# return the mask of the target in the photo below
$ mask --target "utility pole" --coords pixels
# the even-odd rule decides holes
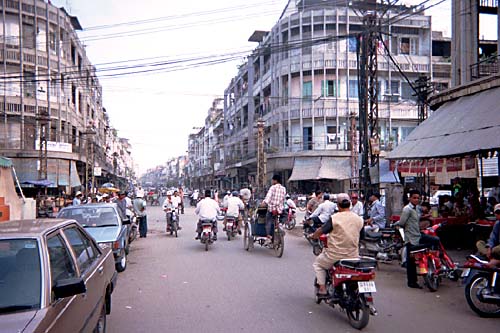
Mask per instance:
[[[259,118],[257,122],[257,194],[262,196],[265,192],[266,178],[266,165],[264,147],[264,129],[265,123],[262,118]]]
[[[432,86],[429,78],[425,75],[420,75],[418,79],[415,81],[416,87],[416,91],[418,110],[418,122],[419,124],[425,120],[428,116],[427,102],[429,94],[432,92]]]
[[[358,150],[357,133],[356,112],[351,111],[349,116],[350,128],[349,132],[350,138],[349,136],[350,146],[350,159],[351,177],[351,181],[350,188],[355,191],[359,191],[359,177],[355,177],[358,173]]]
[[[362,164],[360,172],[360,187],[366,197],[372,193],[378,192],[379,157],[380,151],[379,143],[380,139],[378,127],[378,116],[377,65],[377,53],[379,38],[379,24],[376,11],[365,14],[363,20],[365,31],[358,36],[358,52],[359,102],[360,152],[362,160]]]
[[[39,180],[47,180],[48,168],[48,159],[47,144],[47,140],[49,121],[50,119],[47,114],[39,111],[38,114],[39,134],[39,160],[40,164],[38,176]]]
[[[89,189],[91,194],[94,188],[95,179],[94,172],[95,160],[94,145],[93,140],[96,133],[94,128],[88,127],[85,133],[86,137],[86,161],[85,184],[85,193],[88,198],[89,193]]]

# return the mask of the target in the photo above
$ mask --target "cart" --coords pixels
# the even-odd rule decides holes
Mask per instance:
[[[271,226],[271,241],[267,240],[266,233],[265,224],[267,212],[267,208],[263,207],[258,207],[252,217],[245,219],[244,226],[244,233],[243,238],[245,250],[251,252],[254,248],[254,244],[256,243],[262,247],[265,247],[273,250],[277,258],[281,258],[284,251],[284,240],[285,232],[279,222],[279,215],[274,216],[274,222]]]

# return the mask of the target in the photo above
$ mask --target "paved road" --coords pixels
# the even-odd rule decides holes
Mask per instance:
[[[312,283],[314,276],[311,265],[314,259],[311,248],[298,232],[288,233],[285,238],[285,251],[282,258],[276,258],[271,250],[257,246],[252,253],[244,252],[241,237],[229,242],[219,234],[219,240],[206,252],[200,243],[194,240],[195,221],[194,210],[189,207],[181,218],[182,229],[177,239],[164,233],[164,219],[160,207],[149,207],[148,212],[150,233],[132,244],[127,271],[119,275],[118,286],[112,298],[112,312],[108,319],[108,332],[288,332],[355,332],[348,324],[345,314],[324,304],[318,305],[314,304]],[[375,305],[379,312],[378,316],[370,318],[370,322],[363,332],[472,332],[479,328],[483,332],[497,332],[500,321],[493,319],[480,319],[467,307],[462,286],[446,280],[438,292],[432,294],[426,290],[413,290],[405,287],[405,271],[394,264],[381,266],[377,273],[376,280],[378,291],[375,295]]]

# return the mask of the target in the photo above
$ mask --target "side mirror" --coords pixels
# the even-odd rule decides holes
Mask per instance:
[[[70,278],[68,279],[63,279],[56,282],[52,289],[56,298],[60,299],[84,293],[86,292],[86,287],[84,282],[82,278]]]
[[[128,218],[124,219],[122,219],[122,224],[125,225],[129,225],[131,224],[131,220]]]

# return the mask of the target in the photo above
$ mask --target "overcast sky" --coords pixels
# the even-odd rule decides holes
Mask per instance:
[[[54,5],[63,6],[73,15],[77,16],[83,28],[88,30],[79,34],[85,45],[91,62],[99,68],[101,64],[119,61],[157,57],[161,58],[130,63],[135,64],[225,53],[253,49],[256,45],[247,41],[254,30],[270,30],[286,5],[287,0],[212,0],[208,1],[192,0],[71,0],[51,0]],[[103,104],[109,113],[112,124],[118,131],[119,135],[130,139],[133,146],[133,156],[141,172],[149,168],[163,163],[170,157],[186,154],[187,146],[187,137],[194,127],[201,126],[213,99],[222,95],[229,82],[237,73],[237,65],[244,61],[241,59],[217,65],[197,67],[175,72],[149,73],[100,79],[103,89]],[[451,0],[432,8],[433,30],[443,30],[447,36],[451,35],[449,10],[451,6]],[[101,28],[106,25],[150,19],[165,18],[146,24],[130,24],[108,28]],[[401,3],[420,3],[422,0],[405,0]],[[128,36],[116,38],[116,34]],[[106,66],[124,65],[120,63]]]

